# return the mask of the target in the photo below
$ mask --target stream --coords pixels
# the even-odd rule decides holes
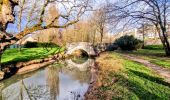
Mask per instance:
[[[90,67],[95,64],[94,63],[94,59],[89,59],[91,58],[83,59],[68,59],[64,61],[59,63],[57,62],[51,65],[33,72],[21,75],[15,75],[8,79],[1,81],[0,82],[0,100],[50,100],[82,100],[84,99],[84,95],[88,89],[91,78]]]

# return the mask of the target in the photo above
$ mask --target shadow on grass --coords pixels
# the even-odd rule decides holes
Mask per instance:
[[[162,80],[164,79],[157,77],[155,77],[151,76],[145,73],[139,72],[140,71],[135,71],[130,69],[129,71],[138,76],[146,79],[153,82],[164,85],[170,87],[170,83],[168,83]]]
[[[156,94],[152,91],[154,91],[154,89],[151,91],[149,91],[149,89],[144,88],[148,86],[146,85],[144,85],[144,86],[140,83],[134,80],[131,80],[121,75],[119,77],[119,81],[116,83],[119,84],[121,87],[122,85],[125,91],[127,89],[136,95],[140,100],[162,100],[162,98],[168,98],[166,97],[161,97]],[[125,93],[127,92],[123,92],[122,95],[121,99],[122,97],[126,97],[126,95],[129,95]],[[116,96],[115,97],[116,99]]]

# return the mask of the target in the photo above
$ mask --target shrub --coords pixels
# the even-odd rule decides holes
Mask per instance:
[[[124,36],[123,36],[116,40],[114,44],[116,44],[119,48],[120,46],[121,50],[135,50],[141,48],[143,43],[141,40],[134,38],[134,36],[132,35],[128,36],[130,35],[126,35]]]
[[[33,42],[28,42],[23,46],[26,48],[30,48],[43,47],[51,47],[49,48],[55,47],[59,47],[59,46],[53,43],[47,43]]]

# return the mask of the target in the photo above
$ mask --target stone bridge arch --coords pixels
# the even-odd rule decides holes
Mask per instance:
[[[92,43],[84,42],[78,42],[76,43],[71,43],[67,44],[66,49],[67,47],[67,51],[66,54],[71,55],[74,51],[79,50],[84,50],[86,52],[88,52],[86,53],[90,56],[92,56],[96,55],[96,54],[93,47]]]

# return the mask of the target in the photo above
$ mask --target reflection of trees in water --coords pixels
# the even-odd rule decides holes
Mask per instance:
[[[67,67],[63,67],[62,70],[63,72],[70,75],[74,80],[78,80],[81,84],[89,82],[90,80],[91,73],[90,72],[90,66],[93,65],[94,61],[94,60],[84,57],[80,58],[74,58],[70,60],[67,60]]]
[[[26,86],[23,80],[21,82],[21,91],[20,95],[21,95],[21,100],[23,100],[22,96],[23,97],[25,97],[24,93],[25,94],[26,94],[29,100],[36,100],[41,98],[42,100],[42,98],[46,100],[49,99],[49,92],[50,91],[46,90],[45,86],[46,87],[45,85],[30,85],[26,87]]]
[[[71,76],[74,80],[78,80],[81,84],[86,83],[90,81],[90,75],[91,75],[89,70],[85,71],[81,71],[77,68],[71,68],[63,67],[62,70],[62,72],[67,74]]]
[[[28,86],[28,89],[25,85],[24,83],[23,85],[24,89],[27,95],[29,100],[35,100],[40,99],[40,98],[45,100],[49,100],[49,92],[45,87],[47,86],[43,85],[38,85],[36,86],[32,85]],[[21,100],[23,100],[22,98]]]
[[[7,87],[5,84],[5,89],[3,85],[1,90],[0,91],[0,100],[1,100],[2,97],[2,100],[36,100],[42,98],[40,99],[47,100],[56,100],[58,95],[59,95],[59,73],[61,73],[60,70],[62,69],[63,74],[65,74],[71,77],[72,80],[73,78],[73,81],[79,81],[81,84],[86,83],[90,81],[90,71],[81,71],[77,68],[73,68],[63,67],[61,68],[57,65],[56,65],[52,67],[47,67],[45,72],[47,76],[46,79],[46,83],[44,83],[36,82],[37,77],[30,77],[31,82],[27,82],[29,81],[24,77],[19,77],[12,80],[12,82],[10,81],[10,85],[8,82]],[[79,95],[81,91],[77,90],[79,91],[72,91],[71,95],[75,98],[79,98]],[[35,74],[30,74],[32,75],[27,75],[26,77],[32,76]],[[35,80],[36,81],[32,83],[33,80]],[[1,91],[3,91],[3,93],[1,93]],[[13,82],[14,82],[12,85],[11,84]],[[31,83],[33,84],[28,84]],[[37,75],[36,73],[35,75]]]
[[[0,91],[0,100],[2,100],[2,93]]]
[[[82,96],[80,95],[81,93],[76,91],[72,91],[71,93],[72,97],[71,95],[71,100],[83,100]]]
[[[36,100],[40,98],[43,99],[47,100],[48,98],[49,100],[49,92],[50,91],[46,90],[45,86],[46,87],[45,85],[32,85],[34,84],[27,86],[25,85],[24,80],[22,80],[16,84],[16,87],[12,88],[14,87],[5,90],[5,92],[3,92],[2,99],[3,100],[26,100],[24,99],[29,100]]]
[[[13,94],[14,96],[14,91],[15,93],[14,89],[9,90],[8,88],[5,92],[6,93],[2,92],[2,98],[1,96],[2,100],[9,100],[9,99]]]
[[[59,94],[59,74],[60,68],[57,68],[52,66],[50,67],[45,68],[47,69],[47,82],[49,89],[51,100],[56,100],[56,96],[60,95]]]
[[[4,84],[2,83],[0,83],[0,100],[2,99],[2,90],[4,86]]]
[[[34,72],[30,72],[22,75],[16,75],[9,79],[5,80],[3,80],[0,84],[0,91],[6,88],[11,85],[19,82],[24,79],[28,78],[36,74],[38,72],[36,71],[32,71]],[[40,69],[39,71],[43,70],[44,69]],[[2,83],[2,88],[1,86]],[[0,98],[0,100],[1,100],[1,99]]]

